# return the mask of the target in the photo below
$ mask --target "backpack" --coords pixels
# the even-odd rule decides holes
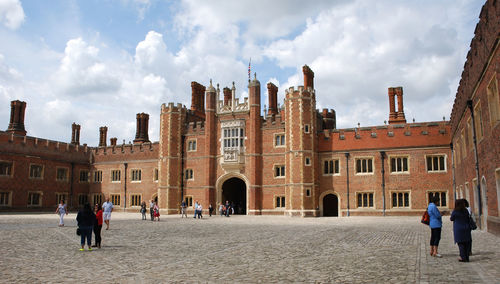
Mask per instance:
[[[423,214],[421,219],[421,223],[428,225],[430,224],[430,217],[427,210],[425,210],[424,214]]]

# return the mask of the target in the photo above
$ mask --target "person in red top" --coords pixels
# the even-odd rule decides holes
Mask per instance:
[[[101,247],[101,232],[103,221],[103,213],[102,208],[100,204],[96,204],[95,206],[95,210],[96,222],[94,222],[94,228],[93,228],[95,236],[95,243],[94,247],[102,248]]]

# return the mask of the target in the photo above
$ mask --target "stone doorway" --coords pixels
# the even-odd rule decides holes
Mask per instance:
[[[323,216],[328,217],[338,217],[338,197],[334,194],[327,194],[323,199]]]
[[[223,205],[227,201],[234,206],[234,214],[246,215],[247,196],[246,195],[246,185],[244,181],[238,178],[230,178],[223,183],[222,188],[222,201]]]

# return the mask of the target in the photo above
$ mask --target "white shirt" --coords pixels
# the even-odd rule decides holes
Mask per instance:
[[[59,204],[58,209],[58,211],[60,215],[64,215],[66,212],[66,204],[62,204],[64,205]]]
[[[113,204],[110,202],[104,202],[102,206],[103,212],[106,213],[111,213],[111,212],[113,208]]]

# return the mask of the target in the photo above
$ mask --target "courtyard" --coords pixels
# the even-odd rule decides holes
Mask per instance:
[[[453,243],[452,224],[446,215],[439,249],[443,257],[439,259],[428,256],[429,228],[419,223],[419,217],[355,217],[333,218],[294,218],[279,216],[233,216],[228,218],[216,216],[199,219],[162,216],[160,222],[143,221],[139,214],[115,212],[112,216],[110,231],[103,230],[102,249],[79,251],[79,238],[75,233],[76,228],[75,213],[70,213],[65,219],[66,227],[58,227],[58,216],[54,214],[0,214],[0,259],[1,283],[79,283],[88,282],[111,283],[166,283],[170,282],[237,283],[311,282],[328,283],[500,283],[500,239],[487,232],[473,231],[473,255],[470,263],[458,263],[458,248]]]

